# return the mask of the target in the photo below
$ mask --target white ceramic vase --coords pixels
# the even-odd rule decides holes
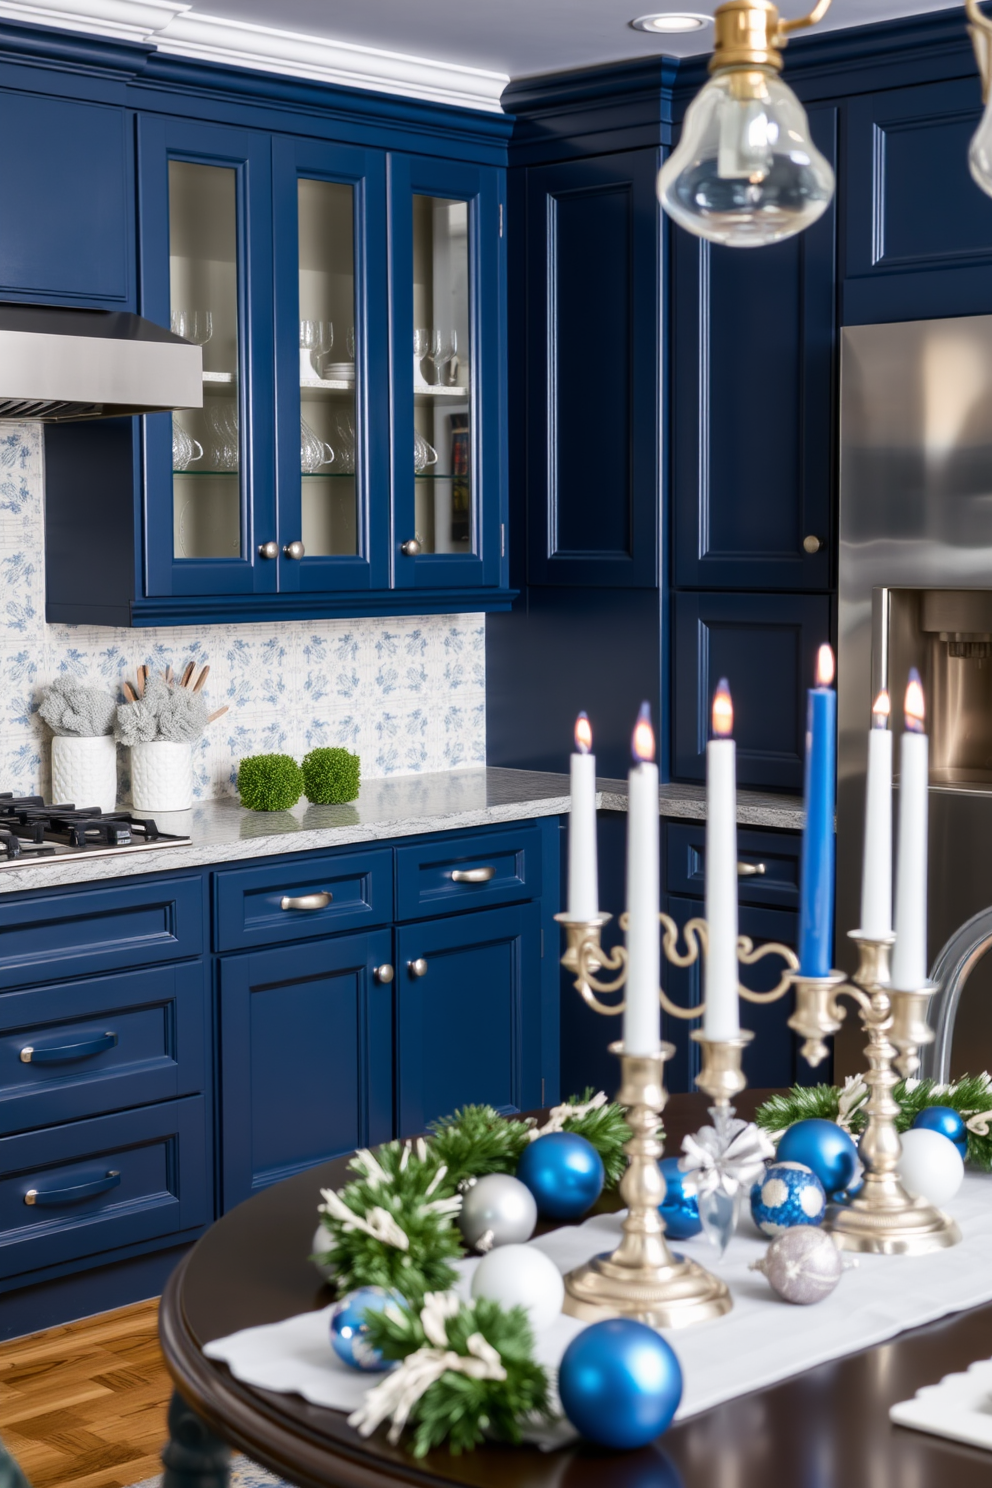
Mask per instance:
[[[164,812],[189,810],[193,803],[193,776],[191,747],[189,742],[157,741],[132,745],[130,750],[131,764],[132,801],[135,811]]]
[[[103,812],[112,812],[116,809],[117,789],[117,753],[115,739],[110,735],[93,737],[54,736],[51,744],[52,796],[54,804],[74,804],[81,809],[97,807]]]

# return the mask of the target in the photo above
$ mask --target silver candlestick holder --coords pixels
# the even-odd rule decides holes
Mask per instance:
[[[659,1164],[664,1148],[658,1137],[659,1119],[668,1099],[664,1083],[664,1064],[676,1052],[669,1042],[649,1054],[631,1054],[618,1041],[609,1047],[621,1060],[622,1078],[617,1100],[626,1107],[631,1136],[625,1147],[629,1162],[618,1189],[627,1207],[621,1243],[612,1254],[597,1257],[565,1276],[565,1313],[590,1321],[620,1315],[663,1328],[679,1328],[726,1314],[733,1304],[725,1283],[696,1262],[670,1252],[660,1211],[667,1187]],[[605,914],[582,921],[561,913],[556,918],[566,930],[566,948],[561,960],[586,1004],[607,1017],[622,1014],[625,1002],[605,1003],[600,997],[620,991],[627,979],[627,951],[622,945],[607,953],[601,945],[602,929],[612,916]],[[702,1050],[702,1068],[695,1082],[714,1102],[717,1118],[729,1119],[732,1100],[747,1086],[742,1069],[743,1052],[754,1035],[745,1030],[732,1039],[712,1040],[699,1030],[691,1034]],[[669,915],[661,914],[663,952],[668,963],[686,968],[706,954],[707,926],[703,919],[688,920],[684,930],[686,950],[679,950],[679,929]],[[752,1002],[771,1002],[787,994],[798,960],[786,946],[771,942],[755,949],[749,937],[738,938],[738,960],[747,966],[770,954],[781,956],[788,968],[775,989],[759,994],[739,985],[739,995]],[[703,1016],[706,1004],[682,1009],[659,988],[660,1003],[670,1015],[689,1021]],[[612,980],[601,979],[603,973],[618,973]],[[620,917],[620,927],[626,930],[626,916]]]
[[[858,1148],[864,1167],[864,1186],[849,1203],[829,1206],[825,1222],[840,1247],[849,1251],[918,1255],[956,1244],[962,1237],[955,1221],[926,1200],[909,1196],[898,1176],[900,1140],[895,1123],[900,1109],[891,1092],[901,1076],[909,1079],[919,1067],[919,1049],[935,1039],[926,1017],[930,999],[939,989],[931,983],[911,992],[890,987],[889,959],[895,936],[872,938],[857,930],[850,933],[859,950],[859,968],[851,980],[836,970],[823,977],[793,976],[797,1005],[788,1025],[804,1040],[802,1054],[814,1068],[828,1054],[824,1040],[837,1032],[847,1012],[838,1000],[843,994],[856,1002],[867,1035],[866,1056],[869,1067],[863,1078],[870,1092],[865,1107],[868,1120]]]

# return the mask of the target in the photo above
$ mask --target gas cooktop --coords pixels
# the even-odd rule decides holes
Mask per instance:
[[[104,813],[98,808],[78,808],[72,803],[46,806],[41,796],[15,796],[11,793],[0,793],[0,870],[34,863],[86,856],[101,856],[169,847],[188,841],[188,837],[161,832],[153,820],[139,817],[128,811]]]

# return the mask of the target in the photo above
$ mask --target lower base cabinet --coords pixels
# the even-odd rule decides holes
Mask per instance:
[[[379,930],[221,958],[220,969],[220,1042],[222,1205],[225,1210],[284,1177],[360,1146],[375,1145],[393,1136],[393,1047],[394,981],[377,980],[377,969],[392,965],[392,932]]]
[[[538,904],[530,903],[401,927],[397,933],[397,1015],[398,1131],[405,1135],[422,1131],[431,1122],[468,1103],[487,1103],[506,1113],[541,1105],[540,913]]]

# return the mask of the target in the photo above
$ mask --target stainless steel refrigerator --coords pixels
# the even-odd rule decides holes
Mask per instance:
[[[892,695],[894,732],[902,730],[902,699],[910,665],[919,667],[926,692],[931,754],[930,797],[929,948],[931,963],[950,934],[969,916],[992,905],[992,315],[846,328],[842,331],[838,698],[839,720],[837,958],[842,967],[854,969],[846,932],[858,926],[867,740],[873,698],[884,685]],[[955,1029],[952,1071],[956,1074],[992,1067],[992,954],[973,970],[962,999]],[[852,1010],[836,1046],[835,1064],[838,1076],[863,1067],[857,1020]]]

